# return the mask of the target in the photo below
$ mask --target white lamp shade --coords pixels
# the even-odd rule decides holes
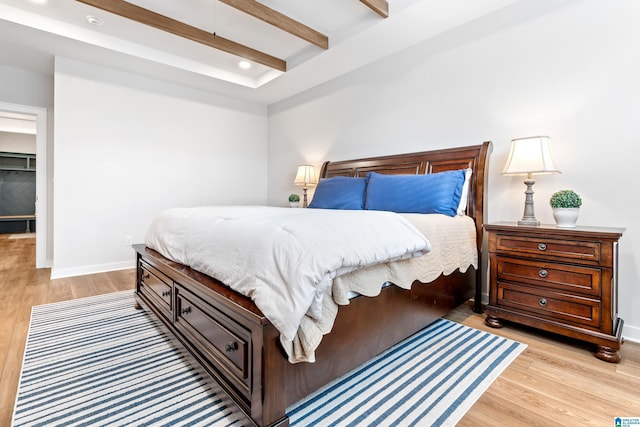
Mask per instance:
[[[302,165],[298,167],[296,176],[294,180],[294,185],[301,185],[305,186],[309,185],[313,185],[317,183],[314,166],[310,165]]]
[[[551,151],[550,140],[549,136],[536,136],[534,137],[519,138],[512,140],[508,158],[502,174],[507,175],[549,174],[561,172],[555,166],[553,160]]]

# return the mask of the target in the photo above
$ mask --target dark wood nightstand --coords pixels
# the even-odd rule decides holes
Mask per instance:
[[[605,361],[615,363],[620,361],[619,353],[623,324],[617,313],[617,246],[624,229],[594,227],[559,228],[554,225],[543,225],[536,227],[519,226],[514,223],[503,222],[485,225],[489,238],[490,276],[489,303],[485,308],[486,317],[485,322],[490,327],[502,327],[502,320],[507,320],[592,343],[598,345],[594,356]]]

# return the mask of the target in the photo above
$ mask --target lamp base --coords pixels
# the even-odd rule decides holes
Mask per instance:
[[[539,226],[540,222],[535,218],[533,196],[534,193],[532,189],[535,181],[532,177],[530,172],[527,178],[524,182],[528,189],[525,192],[525,205],[523,218],[516,223],[520,226]]]
[[[518,226],[539,226],[540,224],[540,222],[534,219],[532,220],[526,219],[522,219],[517,222]]]

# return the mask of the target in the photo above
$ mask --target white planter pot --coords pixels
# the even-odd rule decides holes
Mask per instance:
[[[574,228],[579,215],[579,208],[553,208],[553,216],[559,228]]]
[[[289,202],[290,207],[293,208],[298,208],[299,206],[299,202]]]

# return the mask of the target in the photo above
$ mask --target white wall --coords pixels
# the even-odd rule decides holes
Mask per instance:
[[[63,58],[56,58],[55,69],[54,238],[54,257],[52,277],[59,277],[134,266],[134,252],[125,245],[125,236],[132,236],[133,243],[142,243],[150,222],[160,210],[171,207],[213,204],[262,204],[266,203],[267,107],[210,94],[168,83]]]
[[[18,68],[2,65],[0,65],[0,80],[2,83],[0,86],[0,99],[2,102],[46,108],[51,108],[53,105],[53,80],[52,76],[35,73]]]
[[[494,144],[489,181],[489,221],[512,221],[522,218],[525,188],[521,177],[501,177],[511,138],[543,134],[551,137],[557,165],[563,174],[538,177],[535,187],[536,217],[544,223],[553,223],[548,197],[556,190],[570,187],[584,196],[579,225],[626,227],[620,246],[619,311],[625,322],[624,337],[640,342],[640,251],[640,225],[636,219],[639,205],[635,189],[636,152],[640,137],[640,57],[638,53],[640,3],[634,0],[586,1],[539,0],[520,2],[498,12],[270,107],[269,114],[269,204],[281,204],[289,193],[296,190],[292,183],[296,165],[306,161],[318,166],[326,159],[336,160],[473,144],[492,139]]]

